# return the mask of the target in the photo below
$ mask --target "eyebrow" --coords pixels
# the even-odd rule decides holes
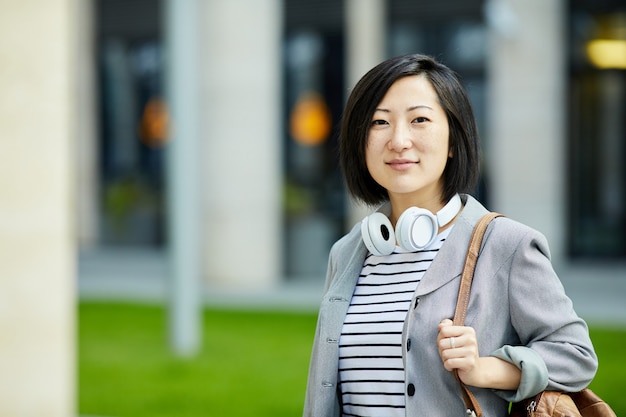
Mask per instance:
[[[415,105],[408,108],[407,107],[407,112],[413,111],[414,110],[423,108],[431,110],[433,110],[433,108],[429,106],[425,105]],[[392,112],[388,109],[382,108],[376,108],[375,111],[385,112],[387,113]]]

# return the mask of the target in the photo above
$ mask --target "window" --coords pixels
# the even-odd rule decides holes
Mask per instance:
[[[569,129],[568,140],[568,185],[569,255],[575,259],[626,259],[626,8],[621,0],[597,2],[590,0],[571,0],[570,5],[569,33],[570,49]]]
[[[325,273],[330,246],[344,233],[345,195],[337,154],[337,130],[344,102],[344,49],[343,2],[332,0],[323,0],[312,2],[305,0],[285,0],[284,63],[285,125],[283,153],[284,157],[284,196],[283,203],[285,227],[285,275],[291,279],[317,279]]]
[[[97,20],[97,51],[98,55],[100,152],[99,157],[100,194],[99,205],[100,229],[99,244],[106,246],[134,246],[161,247],[165,242],[165,162],[163,145],[166,139],[166,124],[167,116],[162,100],[162,73],[163,69],[161,31],[161,2],[156,0],[139,0],[115,2],[101,0],[96,2]]]

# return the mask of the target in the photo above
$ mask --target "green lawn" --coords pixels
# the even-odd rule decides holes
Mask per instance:
[[[307,368],[316,318],[316,314],[254,311],[205,310],[204,315],[204,337],[202,351],[192,359],[177,359],[168,348],[166,311],[163,307],[117,303],[80,303],[79,308],[79,414],[118,417],[198,417],[202,416],[289,417],[301,415]],[[626,330],[593,329],[592,335],[601,363],[600,370],[591,387],[612,405],[618,415],[626,415],[626,400],[621,393],[626,383],[626,363],[621,356],[626,340]]]
[[[187,360],[176,358],[168,348],[166,311],[162,307],[139,305],[84,303],[79,305],[79,414],[121,417],[275,416],[295,416],[301,414],[308,360],[316,318],[313,314],[221,311],[207,310],[204,315],[204,338],[202,351],[195,358]]]
[[[626,343],[626,328],[615,329],[591,327],[590,333],[597,354],[599,358],[599,369],[595,379],[589,387],[606,401],[613,409],[618,416],[626,416],[626,396],[624,396],[623,390],[626,385],[626,359],[624,355]]]

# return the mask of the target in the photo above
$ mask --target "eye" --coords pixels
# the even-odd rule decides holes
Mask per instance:
[[[389,123],[385,120],[380,119],[376,119],[371,122],[372,127],[373,126],[380,126],[388,124]]]
[[[429,119],[425,117],[417,117],[412,121],[415,123],[424,123],[429,121]]]

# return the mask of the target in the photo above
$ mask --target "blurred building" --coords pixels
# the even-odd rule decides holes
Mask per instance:
[[[365,71],[385,57],[412,52],[432,54],[460,73],[474,103],[485,151],[483,182],[476,192],[489,207],[535,227],[549,237],[556,267],[623,265],[626,256],[626,7],[621,0],[441,0],[436,2],[399,0],[247,0],[227,1],[195,1],[198,19],[188,22],[197,32],[197,108],[186,107],[180,111],[198,111],[198,138],[194,143],[198,160],[198,229],[203,281],[209,286],[237,289],[270,288],[290,282],[322,281],[329,246],[365,214],[364,208],[353,206],[346,196],[336,158],[338,122],[348,90]],[[177,122],[168,111],[166,85],[168,62],[167,40],[177,28],[168,27],[168,8],[165,0],[93,0],[82,53],[84,114],[77,176],[80,180],[78,228],[83,259],[161,259],[168,246],[168,145],[176,138]]]
[[[346,94],[362,74],[386,57],[415,51],[434,55],[460,73],[473,101],[484,145],[484,176],[476,192],[488,207],[537,228],[549,238],[555,265],[565,281],[576,275],[582,305],[609,306],[608,317],[624,316],[621,289],[626,273],[626,4],[621,0],[111,0],[36,0],[17,2],[0,1],[0,114],[0,247],[0,329],[4,335],[0,357],[0,415],[72,416],[75,402],[75,262],[79,252],[79,288],[90,277],[93,291],[110,290],[105,283],[113,281],[119,290],[139,294],[161,284],[159,296],[188,290],[162,286],[171,280],[171,264],[183,265],[212,293],[263,294],[295,284],[320,289],[330,246],[368,211],[351,203],[343,187],[336,159],[337,128]],[[195,319],[175,316],[176,329]],[[191,328],[186,344],[193,347],[195,335]]]

